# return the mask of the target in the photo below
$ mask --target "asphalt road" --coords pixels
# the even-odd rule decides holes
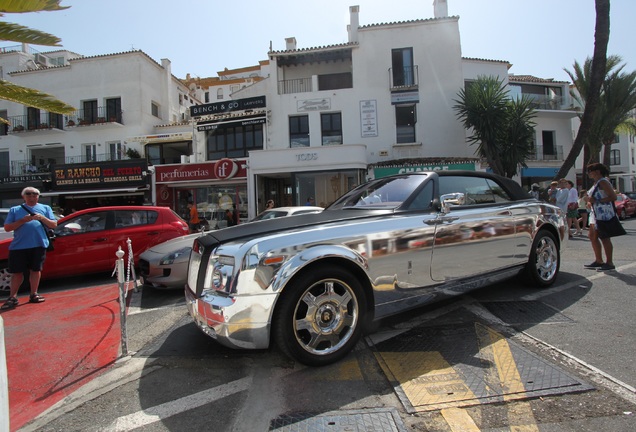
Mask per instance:
[[[588,239],[571,239],[562,258],[561,274],[554,287],[543,291],[525,287],[515,279],[439,304],[409,312],[381,322],[344,361],[324,368],[308,368],[295,363],[274,348],[260,351],[239,351],[221,347],[196,329],[187,315],[182,292],[145,289],[134,295],[128,318],[128,348],[132,355],[121,360],[109,371],[21,430],[26,431],[172,431],[195,430],[226,431],[293,431],[297,430],[338,431],[504,431],[516,426],[525,431],[636,431],[636,365],[634,361],[636,288],[636,218],[623,223],[630,235],[614,239],[616,272],[598,273],[582,267],[593,259]]]

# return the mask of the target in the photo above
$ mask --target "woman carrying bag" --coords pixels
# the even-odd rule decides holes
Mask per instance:
[[[594,227],[590,226],[589,235],[596,260],[592,263],[584,267],[595,268],[599,271],[606,271],[615,269],[613,262],[613,245],[611,241],[611,237],[617,236],[626,234],[616,214],[614,202],[616,199],[616,194],[611,184],[607,178],[609,171],[606,166],[600,163],[594,163],[587,166],[588,176],[596,182],[588,194],[594,218]],[[601,246],[605,252],[606,260],[604,264],[602,261],[602,255]]]

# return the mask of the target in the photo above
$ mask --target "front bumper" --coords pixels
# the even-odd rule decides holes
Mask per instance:
[[[230,296],[214,293],[205,295],[199,298],[186,286],[185,293],[187,309],[199,328],[205,333],[223,345],[232,348],[255,349],[265,349],[269,347],[270,339],[271,317],[277,294],[267,294],[244,296]]]

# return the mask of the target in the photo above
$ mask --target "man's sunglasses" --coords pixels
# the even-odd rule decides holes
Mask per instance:
[[[36,192],[25,192],[25,195],[34,195],[38,196],[40,194]]]

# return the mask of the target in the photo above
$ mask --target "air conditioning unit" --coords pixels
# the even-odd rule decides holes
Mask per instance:
[[[40,54],[35,53],[35,62],[40,65],[44,67],[49,67],[53,65],[51,59],[41,54]]]

